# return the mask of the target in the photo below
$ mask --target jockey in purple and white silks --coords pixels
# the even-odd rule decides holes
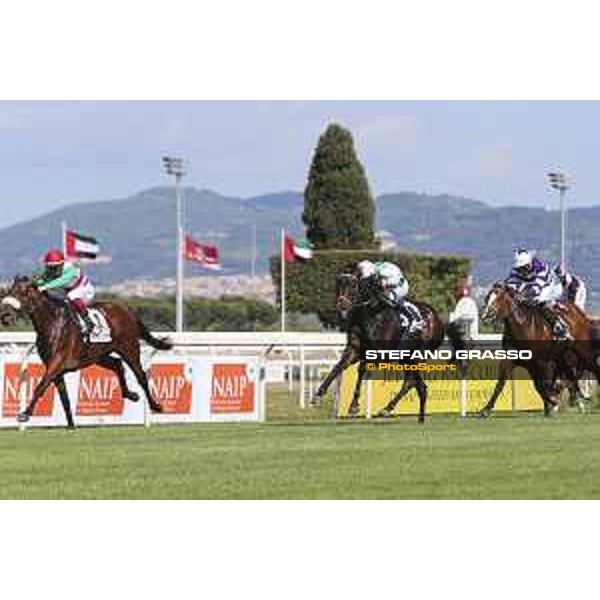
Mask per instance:
[[[556,337],[561,340],[571,339],[566,326],[553,309],[554,303],[561,299],[563,292],[563,286],[556,272],[548,263],[535,257],[532,251],[520,249],[515,252],[513,267],[505,283],[523,296],[529,304],[537,308],[551,326]]]
[[[406,299],[409,289],[409,283],[398,266],[390,262],[379,262],[375,263],[366,260],[358,263],[357,270],[360,282],[366,283],[373,282],[375,288],[380,294],[380,298],[386,303],[397,310],[407,338],[414,338],[422,331],[424,324],[420,311],[413,303]]]

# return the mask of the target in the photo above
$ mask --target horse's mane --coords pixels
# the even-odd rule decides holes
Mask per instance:
[[[530,304],[524,301],[523,295],[521,294],[512,287],[506,284],[506,282],[498,282],[493,286],[491,291],[497,290],[498,291],[504,291],[513,302],[515,306],[519,309],[520,313],[516,315],[520,320],[524,320],[529,324],[537,320],[543,325],[545,322],[539,312]]]
[[[52,304],[54,308],[65,311],[67,309],[65,300],[59,298],[48,294],[43,292],[42,293],[43,297],[47,300],[48,300],[50,304]]]
[[[65,300],[58,297],[47,292],[40,292],[40,295],[55,311],[65,313],[68,309]],[[29,277],[23,276],[15,276],[15,282],[22,283],[26,283],[34,287],[33,281]]]

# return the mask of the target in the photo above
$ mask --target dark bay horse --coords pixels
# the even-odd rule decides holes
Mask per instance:
[[[348,416],[353,417],[357,415],[360,409],[360,394],[365,371],[365,364],[361,359],[361,352],[368,347],[385,346],[390,349],[399,347],[403,336],[403,327],[399,319],[397,309],[385,304],[372,290],[359,290],[359,280],[353,275],[346,274],[339,277],[337,284],[337,303],[338,311],[346,326],[347,342],[340,359],[320,385],[316,393],[316,398],[322,398],[335,380],[349,367],[358,362],[357,380]],[[446,330],[455,347],[462,347],[457,333],[451,328],[445,327],[435,310],[428,304],[410,300],[420,312],[426,325],[420,337],[407,343],[411,350],[435,350],[442,344]],[[419,399],[419,422],[424,422],[426,413],[427,387],[420,371],[407,371],[401,388],[378,415],[383,417],[391,415],[399,401],[409,393],[412,389],[416,389]]]
[[[600,382],[600,369],[597,364],[592,336],[592,328],[585,314],[575,305],[570,303],[557,305],[557,310],[575,339],[571,342],[554,341],[554,334],[551,327],[536,308],[529,305],[522,296],[512,288],[503,283],[498,283],[492,287],[486,298],[482,320],[490,322],[503,322],[505,329],[502,344],[505,349],[511,348],[532,350],[532,359],[524,361],[503,360],[500,364],[496,386],[489,400],[479,413],[482,418],[490,415],[512,371],[519,365],[527,370],[544,404],[544,415],[550,417],[557,403],[553,395],[558,378],[564,378],[572,389],[578,388],[577,378],[585,370],[592,372]]]
[[[37,335],[36,342],[37,351],[46,368],[44,375],[35,389],[29,405],[18,417],[21,423],[29,420],[37,403],[49,386],[54,384],[58,390],[69,428],[74,428],[74,423],[64,377],[68,373],[95,364],[117,374],[124,398],[137,402],[138,395],[127,388],[123,362],[129,366],[147,397],[151,411],[162,412],[161,406],[152,397],[146,374],[141,365],[140,352],[140,340],[144,340],[155,349],[168,350],[173,347],[168,341],[154,337],[134,312],[124,304],[113,302],[99,302],[93,306],[103,312],[110,326],[112,341],[105,343],[84,343],[81,332],[65,303],[51,298],[37,289],[28,278],[17,277],[0,303],[4,309],[26,313],[31,320]],[[6,311],[2,316],[2,322],[6,321]],[[115,353],[119,358],[110,355]]]

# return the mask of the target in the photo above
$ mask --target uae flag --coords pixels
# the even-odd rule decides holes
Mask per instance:
[[[187,235],[185,241],[184,255],[187,260],[195,262],[207,269],[214,270],[221,270],[222,266],[219,259],[218,250],[217,246],[208,245],[204,245],[197,242]]]
[[[288,262],[293,262],[296,260],[310,260],[313,256],[311,244],[306,240],[302,240],[296,241],[286,233],[284,240],[284,259]]]
[[[100,247],[97,239],[88,235],[85,235],[70,229],[65,230],[65,253],[68,259],[80,259],[94,261],[98,259],[100,252]]]

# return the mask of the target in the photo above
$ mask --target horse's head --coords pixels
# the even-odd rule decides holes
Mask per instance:
[[[499,321],[507,318],[511,310],[512,299],[515,294],[514,290],[502,282],[497,282],[490,290],[485,298],[484,309],[481,317],[484,322],[490,322]]]
[[[342,320],[346,320],[353,306],[358,293],[358,279],[355,275],[349,274],[342,274],[338,276],[336,284],[336,303],[337,309]]]
[[[28,313],[32,311],[41,294],[29,278],[16,275],[11,286],[0,302],[3,309],[2,314],[2,322],[10,320],[10,315],[15,316],[19,313],[24,312]]]

